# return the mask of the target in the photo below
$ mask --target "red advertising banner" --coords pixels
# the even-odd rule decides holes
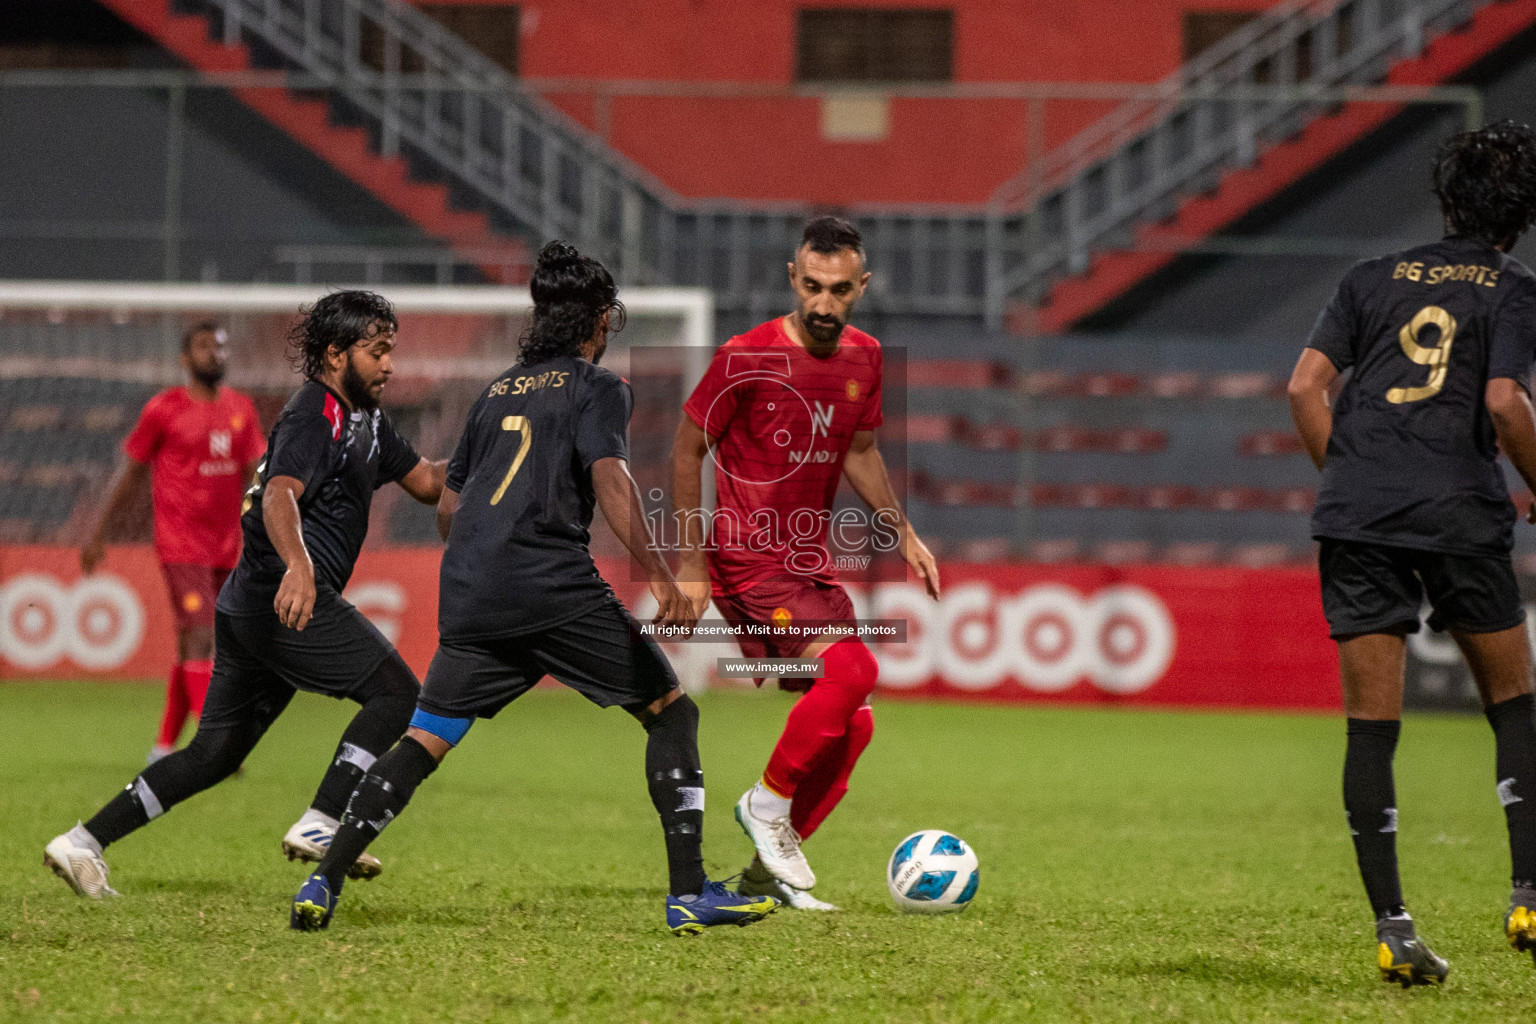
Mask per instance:
[[[1124,705],[1330,710],[1340,707],[1336,660],[1319,607],[1317,577],[1312,570],[1063,565],[943,565],[944,597],[935,603],[915,584],[878,584],[866,590],[850,587],[861,618],[906,619],[906,643],[873,645],[881,663],[881,689],[890,696]],[[76,549],[12,545],[0,550],[0,678],[162,678],[175,650],[173,619],[157,561],[149,546],[112,549],[103,567],[90,577],[81,576]],[[395,548],[364,552],[346,594],[391,639],[418,673],[424,672],[436,644],[438,548]],[[735,654],[734,644],[668,645],[683,680],[698,683],[713,679],[714,658]],[[623,571],[607,573],[627,601],[639,597]]]

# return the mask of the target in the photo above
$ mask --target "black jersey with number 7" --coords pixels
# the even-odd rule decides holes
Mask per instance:
[[[1485,386],[1491,378],[1512,378],[1527,388],[1536,338],[1536,278],[1520,263],[1477,238],[1454,237],[1355,265],[1319,318],[1306,345],[1325,354],[1339,370],[1353,370],[1333,408],[1333,425],[1312,525],[1314,537],[1362,541],[1451,554],[1500,555],[1510,551],[1515,513],[1500,466],[1495,433],[1484,403]]]
[[[443,639],[478,639],[526,634],[571,621],[611,598],[611,590],[598,573],[588,548],[595,501],[590,467],[601,458],[627,458],[627,427],[632,408],[632,389],[620,376],[582,359],[567,357],[509,369],[488,387],[471,409],[462,438],[448,466],[446,486],[460,495],[440,572],[439,627]]]

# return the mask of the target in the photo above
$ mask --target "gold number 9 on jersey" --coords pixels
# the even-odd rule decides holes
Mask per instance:
[[[520,432],[521,439],[517,452],[505,476],[491,498],[489,503],[494,506],[498,504],[523,463],[531,446],[532,440],[531,424],[526,416],[509,415],[502,419],[501,426],[502,431]]]
[[[1422,308],[1400,331],[1399,340],[1403,351],[1414,363],[1431,367],[1428,382],[1420,387],[1392,388],[1386,392],[1387,401],[1396,404],[1410,403],[1433,397],[1443,389],[1447,376],[1451,351],[1457,327],[1456,319],[1441,307],[1432,305]],[[1418,339],[1424,328],[1431,325],[1437,327],[1439,334],[1438,344],[1431,346],[1421,345]]]

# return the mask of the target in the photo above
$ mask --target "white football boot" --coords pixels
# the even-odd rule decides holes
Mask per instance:
[[[756,848],[759,862],[770,875],[792,888],[806,890],[813,888],[816,882],[815,876],[800,848],[800,838],[794,829],[788,815],[766,820],[754,814],[751,808],[752,790],[748,790],[735,805],[735,818]]]
[[[98,899],[104,897],[121,895],[109,886],[107,881],[108,867],[98,850],[84,845],[67,832],[56,837],[45,846],[44,864],[68,884],[79,896]]]
[[[326,854],[339,826],[335,820],[312,809],[307,811],[288,831],[282,841],[282,850],[288,859],[308,863],[318,863]],[[381,862],[365,850],[348,870],[348,878],[369,880],[379,875],[382,870]]]
[[[841,910],[838,906],[819,899],[809,893],[784,884],[775,878],[763,867],[759,858],[755,858],[743,871],[737,889],[738,893],[745,896],[771,896],[794,909],[828,912]]]

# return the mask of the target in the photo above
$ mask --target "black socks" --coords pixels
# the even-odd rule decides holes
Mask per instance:
[[[315,871],[326,876],[334,893],[339,893],[347,873],[358,857],[391,821],[402,812],[421,782],[437,768],[438,761],[416,740],[408,736],[377,760],[352,795],[330,848]]]
[[[1344,801],[1359,867],[1373,911],[1378,919],[1405,913],[1398,869],[1395,845],[1397,818],[1392,765],[1401,726],[1397,720],[1368,720],[1349,718],[1343,782]]]
[[[393,746],[405,733],[415,709],[419,686],[413,673],[396,654],[386,658],[364,684],[362,706],[344,732],[330,765],[311,803],[312,808],[334,819],[341,819],[352,794],[378,757]]]
[[[237,769],[265,732],[266,724],[253,724],[234,727],[200,729],[187,747],[172,753],[150,765],[121,792],[84,825],[103,847],[124,837],[189,797],[222,781]]]
[[[1536,880],[1536,720],[1533,716],[1536,706],[1531,694],[1525,694],[1485,708],[1485,714],[1495,733],[1497,788],[1498,798],[1504,809],[1508,828],[1514,886],[1532,888]]]
[[[705,882],[701,851],[704,804],[703,777],[697,743],[699,712],[696,704],[685,693],[665,707],[659,714],[642,720],[648,736],[645,765],[649,793],[663,824],[668,863],[670,894],[677,897],[702,893]]]

